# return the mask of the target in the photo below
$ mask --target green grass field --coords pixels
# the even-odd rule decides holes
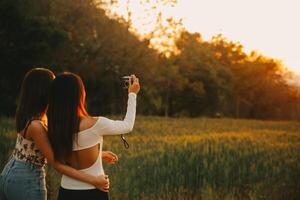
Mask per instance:
[[[202,199],[206,200],[215,199],[256,199],[285,200],[300,199],[300,122],[241,120],[232,119],[180,118],[144,117],[138,116],[135,127],[133,132],[126,136],[130,146],[129,150],[125,149],[119,136],[108,136],[104,138],[104,150],[111,150],[119,155],[119,162],[115,165],[103,165],[110,178],[111,185],[110,196],[113,200],[157,199],[176,200]],[[13,120],[1,118],[0,127],[0,169],[2,169],[15,142],[15,135]],[[48,173],[47,180],[50,199],[55,199],[56,190],[59,186],[60,175],[48,167]]]

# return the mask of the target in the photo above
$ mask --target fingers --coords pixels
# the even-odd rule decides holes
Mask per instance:
[[[107,190],[100,188],[101,191],[105,192],[109,192],[109,190]]]
[[[103,187],[98,189],[102,190],[101,191],[105,192],[109,192],[109,187]]]
[[[132,81],[130,81],[130,86],[129,84],[128,91],[129,93],[132,92],[137,94],[139,92],[140,88],[139,80],[133,73],[131,76]]]
[[[106,185],[105,183],[103,187],[102,186],[102,191],[107,192],[109,191],[109,184],[110,186],[109,181],[108,175],[105,175],[105,177],[107,181]]]
[[[118,161],[118,156],[116,154],[114,157],[114,161]]]
[[[118,162],[118,156],[112,152],[107,152],[109,153],[109,157],[108,162],[112,164],[116,162],[117,160]]]
[[[106,192],[110,192],[109,191],[108,189],[102,189],[102,191]]]
[[[97,188],[102,191],[105,192],[109,192],[109,187],[110,185],[109,180],[109,176],[107,175],[101,175],[99,176],[101,179],[100,183],[99,181],[97,185],[95,185],[96,187]]]
[[[108,189],[109,189],[109,183],[107,184],[106,184],[101,188]]]
[[[109,152],[109,153],[112,157],[112,161],[118,161],[118,156],[112,152]]]
[[[107,151],[107,153],[108,153],[113,157],[117,158],[118,156],[114,153],[110,151]]]
[[[133,84],[138,84],[139,82],[139,77],[138,79],[135,75],[131,75],[131,76],[133,80]]]
[[[109,162],[115,163],[114,162],[118,161],[118,157],[117,156],[112,156],[109,160]]]
[[[109,176],[107,175],[103,175],[101,176],[105,179],[103,180],[102,178],[102,184],[104,185],[109,184]]]
[[[134,81],[135,84],[139,84],[139,79],[137,78],[135,78]]]
[[[133,74],[132,73],[131,77],[133,81],[131,82],[135,83],[138,83],[139,81],[137,77]]]
[[[136,77],[133,73],[131,76],[133,80],[137,78]]]

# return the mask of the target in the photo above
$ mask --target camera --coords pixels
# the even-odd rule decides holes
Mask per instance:
[[[133,80],[131,76],[124,76],[122,77],[123,83],[123,87],[124,89],[128,89],[128,88],[131,82],[132,85],[133,81]]]

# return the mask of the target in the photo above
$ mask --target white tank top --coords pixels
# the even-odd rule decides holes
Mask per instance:
[[[91,127],[78,133],[77,141],[73,141],[73,151],[75,151],[89,148],[98,144],[100,144],[99,156],[98,157],[94,164],[87,168],[79,170],[82,172],[96,176],[104,174],[101,155],[102,155],[103,135],[116,135],[128,133],[133,129],[136,113],[136,93],[129,93],[128,96],[127,110],[126,115],[123,121],[115,120],[111,120],[107,118],[103,117],[98,117],[96,123]],[[62,175],[61,186],[66,189],[79,190],[96,189],[93,185],[74,179],[65,175]]]

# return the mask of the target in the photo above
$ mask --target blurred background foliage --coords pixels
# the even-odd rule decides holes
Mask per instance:
[[[266,57],[255,52],[247,54],[243,51],[243,47],[240,43],[230,41],[221,35],[217,35],[208,41],[203,40],[200,33],[191,33],[186,30],[180,21],[171,18],[164,21],[161,17],[161,13],[157,12],[155,26],[149,34],[141,36],[131,25],[129,10],[127,20],[109,11],[110,7],[114,5],[117,1],[75,0],[0,0],[0,7],[0,105],[1,115],[9,116],[14,115],[17,97],[23,76],[31,67],[46,67],[57,73],[68,70],[79,74],[85,82],[87,93],[87,107],[91,114],[101,115],[108,114],[119,114],[125,111],[126,91],[122,89],[120,77],[124,75],[135,74],[140,77],[142,89],[138,105],[138,113],[145,115],[180,116],[221,116],[245,118],[274,119],[300,119],[300,97],[299,88],[288,84],[288,78],[293,75],[286,70],[280,61]],[[151,1],[145,1],[145,12],[153,12],[157,7],[153,5],[149,8]],[[161,0],[156,2],[173,4],[177,1]]]

